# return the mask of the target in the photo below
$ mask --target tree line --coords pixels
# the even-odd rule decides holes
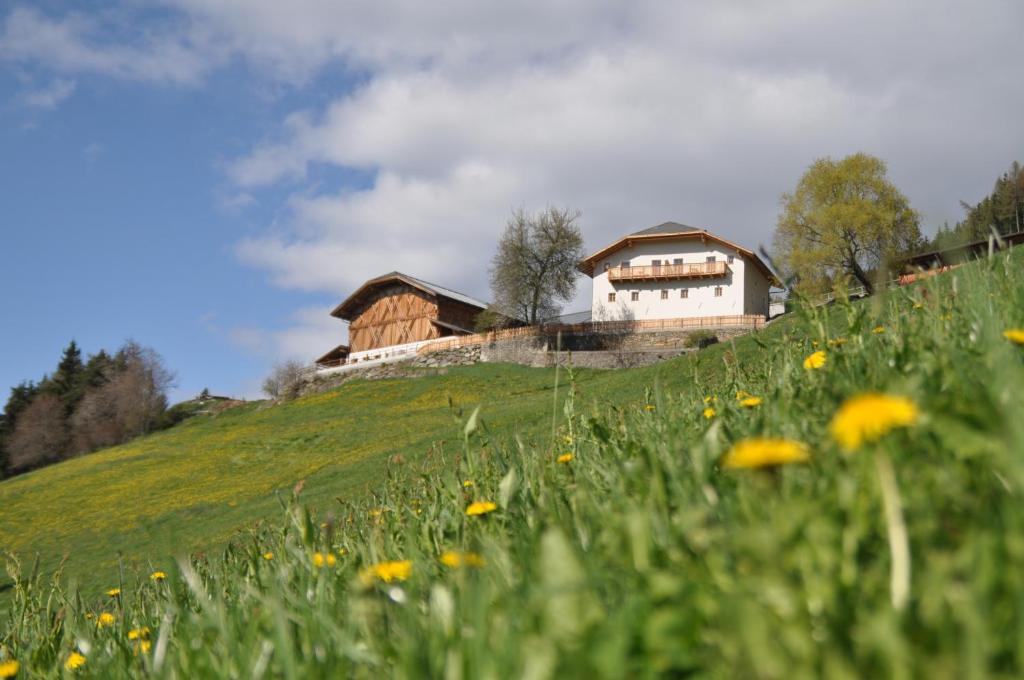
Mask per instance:
[[[72,340],[64,350],[55,371],[37,382],[26,381],[12,388],[0,419],[0,476],[12,476],[105,447],[112,446],[172,424],[168,411],[167,391],[173,385],[174,377],[156,351],[129,340],[112,354],[102,350],[84,359],[76,342]]]

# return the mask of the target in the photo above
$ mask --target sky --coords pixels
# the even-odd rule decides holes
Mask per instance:
[[[345,326],[328,311],[366,279],[395,269],[488,300],[488,263],[512,209],[578,208],[588,252],[624,234],[669,220],[708,229],[751,248],[770,244],[781,199],[815,159],[865,151],[886,160],[890,177],[921,214],[925,234],[962,216],[960,201],[978,202],[1013,160],[1024,161],[1023,3],[1018,0],[803,1],[529,0],[523,1],[163,0],[17,2],[0,4],[0,397],[18,382],[52,371],[64,346],[73,338],[89,353],[115,348],[129,338],[156,349],[178,376],[172,399],[186,399],[203,390],[251,399],[274,363],[291,357],[309,361],[346,339]],[[588,307],[590,280],[583,279],[568,312]]]

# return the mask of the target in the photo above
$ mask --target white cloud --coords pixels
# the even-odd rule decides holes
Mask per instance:
[[[52,110],[60,103],[72,95],[76,87],[76,81],[68,79],[56,78],[48,86],[28,92],[24,97],[25,106],[45,110]]]
[[[291,317],[288,328],[272,330],[250,327],[238,327],[228,330],[227,337],[230,343],[252,355],[272,361],[295,359],[308,363],[337,345],[344,342],[346,336],[345,325],[338,319],[329,316],[330,308],[314,307],[308,307],[297,310]]]
[[[17,7],[8,13],[0,31],[0,58],[16,62],[43,65],[56,72],[68,74],[95,74],[121,79],[180,84],[195,84],[211,66],[220,61],[220,51],[215,42],[207,42],[205,32],[195,29],[190,31],[170,30],[155,34],[138,30],[128,19],[127,26],[115,23],[102,23],[92,17],[72,12],[58,19],[49,18],[33,8]]]

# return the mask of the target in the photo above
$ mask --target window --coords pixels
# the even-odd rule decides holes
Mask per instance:
[[[723,289],[722,286],[717,286],[715,287],[715,291],[714,293],[715,297],[721,297],[723,293]]]
[[[688,289],[685,288],[680,291],[680,298],[683,299],[688,299]]]
[[[728,264],[733,264],[734,262],[734,257],[733,255],[729,255],[728,254],[727,259]]]
[[[638,301],[639,299],[639,291],[632,291],[631,294],[631,301]]]
[[[706,257],[706,262],[709,263],[715,263],[716,261],[716,256],[712,255]]]
[[[615,292],[611,292],[609,293],[608,294],[608,302],[613,303],[616,301],[616,294]]]
[[[625,268],[631,267],[630,266],[630,260],[620,261],[620,267]]]
[[[662,263],[663,262],[659,259],[656,259],[652,260],[652,266],[656,267],[660,267]]]
[[[666,301],[669,297],[669,291],[666,289],[662,289],[661,292],[661,299]]]
[[[673,261],[673,265],[682,265],[683,263],[683,258],[675,258]]]

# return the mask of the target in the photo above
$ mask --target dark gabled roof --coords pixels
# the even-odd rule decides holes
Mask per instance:
[[[632,233],[631,236],[640,236],[662,234],[676,234],[688,232],[700,232],[701,229],[670,221]]]
[[[585,258],[578,263],[577,269],[587,275],[593,277],[595,264],[605,257],[623,248],[628,247],[637,242],[671,240],[682,238],[699,238],[705,241],[709,240],[734,249],[747,258],[765,275],[770,285],[781,286],[778,278],[756,253],[725,239],[712,234],[705,229],[700,229],[674,222],[666,222],[656,226],[626,235],[608,246]]]
[[[560,315],[553,320],[556,323],[569,325],[581,323],[586,323],[592,321],[592,310],[588,309],[588,310],[579,311]]]
[[[315,363],[321,363],[345,358],[349,353],[349,345],[340,344],[331,350],[315,360]]]
[[[393,272],[369,280],[342,302],[331,312],[332,316],[349,321],[354,310],[359,304],[365,294],[375,288],[395,282],[401,282],[435,297],[442,297],[482,309],[487,308],[487,303],[455,291],[393,270]]]

